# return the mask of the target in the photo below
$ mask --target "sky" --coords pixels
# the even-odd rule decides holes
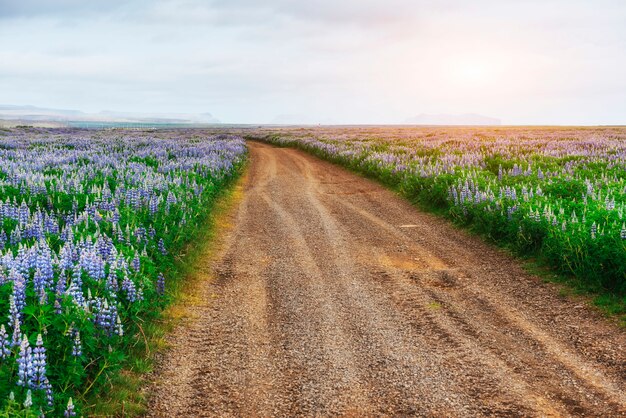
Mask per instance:
[[[30,105],[98,112],[103,110],[173,113],[210,113],[225,123],[269,123],[279,121],[310,123],[399,123],[418,114],[453,114],[474,113],[499,118],[506,124],[626,124],[626,0],[473,0],[150,0],[0,0],[0,104]]]

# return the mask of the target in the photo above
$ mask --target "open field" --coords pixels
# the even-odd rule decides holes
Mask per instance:
[[[189,320],[171,336],[172,349],[165,354],[153,388],[152,416],[626,416],[626,333],[580,301],[560,297],[553,287],[522,271],[517,261],[435,216],[421,212],[382,186],[297,150],[250,142],[250,164],[241,204],[233,214],[223,250],[202,274],[209,275],[197,302],[188,307]]]
[[[146,321],[155,318],[168,301],[168,281],[177,279],[174,261],[203,224],[214,198],[236,173],[246,154],[243,139],[236,137],[210,136],[198,131],[136,132],[20,129],[0,133],[0,414],[25,416],[79,414],[84,410],[84,399],[97,399],[114,373],[123,365],[130,351],[142,346]]]

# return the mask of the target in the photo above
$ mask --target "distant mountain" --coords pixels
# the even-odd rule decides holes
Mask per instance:
[[[191,113],[143,113],[111,111],[104,111],[97,113],[87,113],[75,110],[43,108],[32,106],[0,105],[0,119],[7,120],[34,121],[75,122],[119,122],[142,123],[164,123],[217,124],[221,122],[209,113],[189,114]]]
[[[405,120],[405,124],[428,125],[500,125],[501,123],[500,119],[476,114],[469,113],[467,114],[460,114],[456,115],[444,114],[421,114]]]
[[[221,122],[210,113],[191,114],[177,113],[136,113],[109,111],[103,111],[93,115],[102,119],[127,122],[155,122],[178,123],[191,123],[214,124]]]
[[[75,110],[42,108],[34,106],[0,105],[0,118],[7,119],[16,118],[23,119],[30,118],[39,119],[43,116],[47,116],[55,118],[70,117],[80,117],[85,115],[83,112]]]

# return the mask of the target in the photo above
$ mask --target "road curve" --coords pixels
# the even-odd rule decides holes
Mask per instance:
[[[583,304],[560,296],[555,288],[524,272],[515,260],[437,217],[422,213],[383,187],[297,150],[250,142],[251,161],[244,194],[223,252],[213,263],[214,279],[203,286],[203,302],[191,308],[194,317],[171,335],[172,348],[164,354],[154,386],[149,416],[486,416],[626,416],[626,333]]]

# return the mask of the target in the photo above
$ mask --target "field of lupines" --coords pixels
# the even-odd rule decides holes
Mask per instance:
[[[439,211],[483,233],[521,254],[536,256],[563,274],[576,277],[587,288],[618,298],[623,307],[626,296],[626,128],[318,128],[308,129],[259,130],[253,136],[280,145],[296,146],[396,187],[406,196]]]
[[[168,274],[193,232],[201,227],[216,196],[237,173],[245,158],[246,148],[242,138],[231,136],[211,136],[200,131],[186,130],[150,132],[22,129],[0,132],[0,416],[74,416],[81,411],[80,400],[111,372],[118,369],[138,334],[141,322],[157,313],[167,302]]]

